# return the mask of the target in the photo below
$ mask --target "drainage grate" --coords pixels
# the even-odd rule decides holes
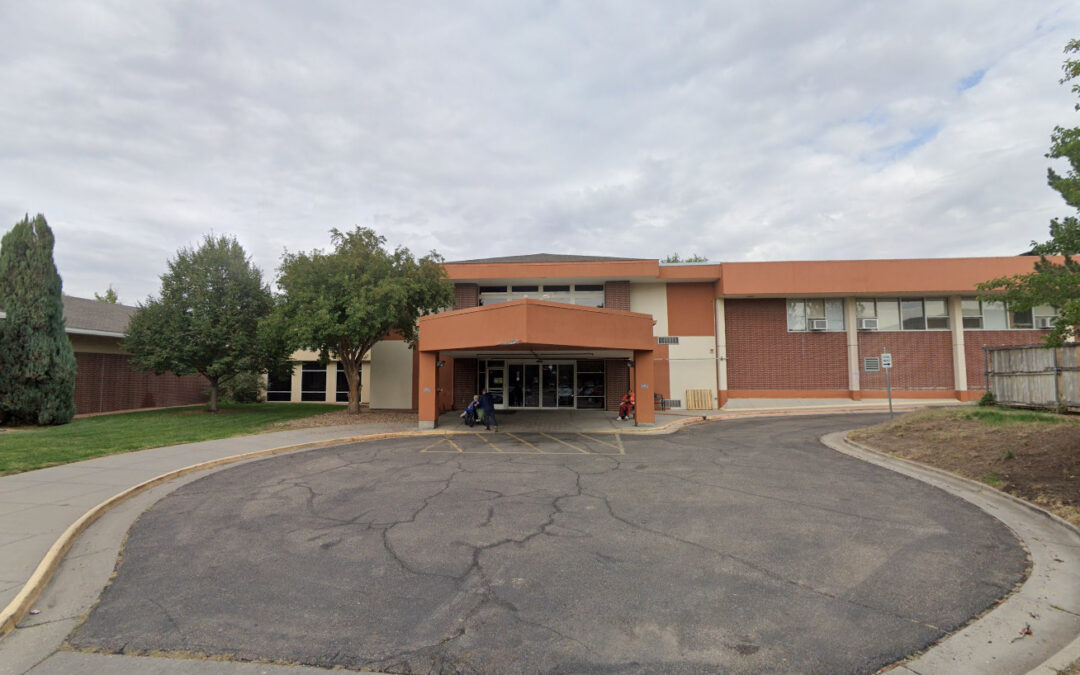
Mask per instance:
[[[664,407],[668,409],[673,408],[682,408],[682,400],[676,399],[664,399],[663,402]]]

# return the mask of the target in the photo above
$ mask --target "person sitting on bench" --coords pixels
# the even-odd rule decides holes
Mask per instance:
[[[634,395],[632,390],[628,390],[627,394],[623,396],[620,403],[618,419],[623,420],[628,419],[634,413],[635,403]]]

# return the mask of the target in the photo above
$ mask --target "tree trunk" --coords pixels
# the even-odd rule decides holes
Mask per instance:
[[[341,358],[341,363],[346,376],[349,391],[347,413],[350,414],[359,414],[360,410],[360,373],[361,363],[359,358],[354,359],[350,358]]]
[[[218,393],[219,385],[218,378],[214,378],[210,380],[210,389],[208,407],[209,412],[218,412]]]

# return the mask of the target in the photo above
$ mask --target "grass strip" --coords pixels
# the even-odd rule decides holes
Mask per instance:
[[[79,418],[69,424],[42,428],[24,427],[0,433],[0,476],[112,454],[155,447],[210,440],[257,433],[268,430],[276,423],[340,410],[341,406],[314,403],[236,404],[222,404],[218,413],[209,413],[201,406],[135,412]]]

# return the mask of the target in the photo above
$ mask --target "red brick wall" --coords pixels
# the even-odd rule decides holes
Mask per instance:
[[[830,333],[787,332],[786,301],[782,299],[747,300],[729,299],[725,303],[728,379],[729,389],[754,390],[785,389],[828,390],[848,390],[846,335],[842,332]]]
[[[618,411],[620,400],[630,387],[630,368],[628,368],[625,360],[605,360],[605,387],[606,411]]]
[[[454,285],[454,293],[455,299],[454,310],[475,307],[479,305],[479,286],[476,284],[465,284],[459,283]]]
[[[80,414],[153,407],[159,407],[201,403],[205,401],[204,392],[209,385],[203,376],[196,375],[181,377],[136,371],[130,365],[130,356],[123,355],[76,352],[78,370],[75,388],[76,413]]]
[[[1035,344],[1040,343],[1050,331],[1022,330],[1002,330],[998,331],[966,330],[964,335],[968,390],[984,389],[986,385],[984,356],[982,346],[992,347]]]
[[[630,292],[630,285],[629,281],[609,281],[604,284],[605,299],[604,304],[605,308],[629,311],[631,310]]]
[[[951,331],[892,331],[888,332],[859,332],[860,369],[864,357],[880,356],[883,351],[890,352],[894,365],[890,376],[892,390],[954,389],[955,383],[952,356],[952,344]],[[886,390],[885,372],[871,373],[860,370],[860,386],[861,390]]]
[[[478,393],[477,388],[477,359],[472,359],[459,358],[454,360],[453,405],[453,409],[462,410],[471,402],[473,396]]]

